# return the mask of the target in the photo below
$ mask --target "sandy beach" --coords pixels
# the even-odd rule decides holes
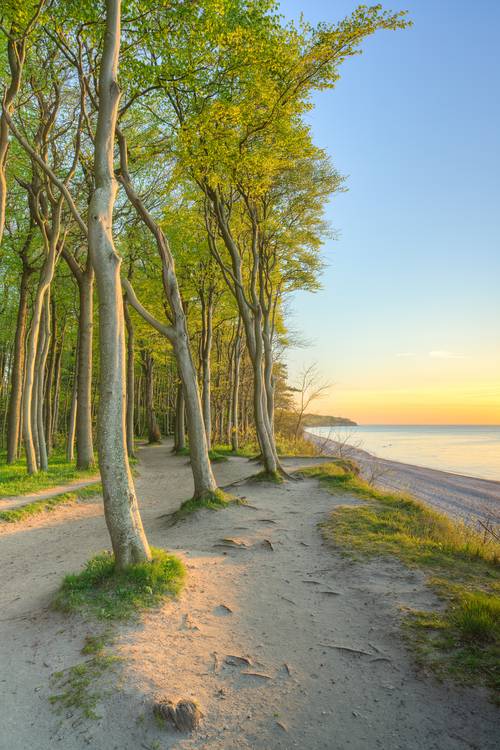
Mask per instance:
[[[359,464],[365,477],[372,476],[376,479],[375,483],[381,487],[409,493],[453,517],[470,522],[500,519],[500,482],[461,475],[420,466],[379,458],[361,449],[344,445],[342,449],[343,455],[349,455]],[[337,443],[333,440],[307,433],[307,437],[319,446],[323,455],[337,455]]]

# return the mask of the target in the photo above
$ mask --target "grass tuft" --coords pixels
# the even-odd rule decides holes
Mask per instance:
[[[276,484],[282,484],[284,480],[280,473],[276,472],[272,472],[262,471],[250,477],[248,481],[259,482],[268,482]]]
[[[11,523],[16,523],[44,512],[49,512],[54,510],[61,505],[70,504],[82,499],[98,495],[102,493],[102,487],[100,483],[96,483],[74,491],[58,495],[54,497],[28,503],[9,510],[0,511],[0,522]]]
[[[336,508],[322,527],[324,537],[348,554],[395,556],[407,565],[421,569],[428,574],[428,583],[447,604],[443,612],[411,612],[406,619],[405,628],[419,660],[442,675],[451,675],[463,682],[484,683],[494,688],[500,686],[500,544],[493,541],[486,543],[483,536],[467,525],[453,520],[411,497],[376,489],[361,480],[352,462],[339,461],[302,470],[301,475],[317,477],[332,494],[347,493],[365,501],[358,505],[347,505]]]
[[[81,650],[82,655],[94,655],[103,651],[105,647],[113,643],[114,637],[112,630],[106,628],[106,630],[96,635],[86,635],[84,645]]]
[[[220,510],[226,508],[233,503],[238,504],[244,504],[244,500],[225,492],[219,488],[214,491],[206,494],[200,498],[192,498],[183,502],[179,509],[170,516],[171,523],[174,524],[192,514],[204,508],[211,510]]]
[[[463,640],[484,643],[500,641],[500,598],[480,592],[463,595],[453,614],[453,621]]]
[[[65,612],[80,612],[93,615],[100,619],[110,620],[117,619],[128,619],[140,610],[157,605],[164,597],[175,595],[181,590],[185,576],[185,567],[180,559],[160,549],[152,548],[153,561],[131,565],[120,571],[116,569],[114,557],[110,552],[102,552],[89,560],[81,573],[66,575],[54,603],[55,607]]]

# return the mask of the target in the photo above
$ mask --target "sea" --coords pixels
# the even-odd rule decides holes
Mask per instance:
[[[458,425],[360,425],[354,426],[316,427],[306,429],[310,433],[335,440],[347,441],[354,446],[379,457],[419,466],[442,470],[462,475],[500,481],[500,426]]]

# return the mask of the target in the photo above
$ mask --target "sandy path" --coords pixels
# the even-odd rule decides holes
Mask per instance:
[[[75,480],[63,485],[56,486],[42,490],[36,493],[32,493],[23,495],[11,496],[0,499],[0,510],[8,510],[19,507],[34,502],[54,497],[83,488],[100,481],[100,475],[95,476],[85,480]]]
[[[146,527],[152,544],[178,550],[186,560],[190,573],[187,587],[179,600],[145,616],[141,625],[121,626],[119,647],[127,663],[120,677],[120,688],[101,705],[102,720],[81,722],[73,715],[54,716],[48,705],[50,672],[81,661],[80,648],[89,626],[46,609],[63,572],[74,569],[107,542],[99,503],[83,503],[3,534],[0,540],[0,564],[4,573],[0,604],[0,750],[101,748],[127,750],[283,748],[354,750],[429,750],[494,749],[496,709],[486,700],[484,691],[441,686],[432,677],[416,676],[398,630],[398,606],[407,605],[425,608],[434,603],[419,576],[394,563],[349,564],[322,544],[317,525],[338,500],[323,492],[313,479],[274,487],[262,484],[243,484],[237,488],[253,507],[236,507],[217,513],[207,511],[170,528],[163,515],[190,494],[191,481],[186,460],[170,457],[164,447],[143,450],[138,485]],[[149,714],[152,694],[197,697],[206,715],[201,732],[190,737],[159,729]],[[216,466],[221,484],[240,479],[254,467],[243,459]],[[217,546],[225,536],[242,539],[246,545],[239,550]],[[251,665],[231,665],[230,655],[248,657]],[[334,649],[333,644],[362,650],[367,655]]]
[[[388,489],[407,492],[423,500],[429,504],[453,517],[467,521],[486,520],[493,518],[500,520],[500,482],[465,476],[376,457],[363,450],[354,448],[349,450],[349,454],[358,462],[367,475],[374,466],[379,476],[377,484]],[[308,437],[318,444],[324,454],[328,452],[327,442],[336,442],[319,438],[309,433]],[[331,455],[335,455],[334,448]]]

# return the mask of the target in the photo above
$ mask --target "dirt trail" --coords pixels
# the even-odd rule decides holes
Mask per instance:
[[[1,511],[17,508],[30,503],[51,498],[63,494],[87,487],[100,481],[100,476],[96,475],[84,480],[76,480],[60,485],[48,488],[35,493],[5,497],[0,499],[0,509]]]
[[[332,498],[313,479],[276,486],[246,482],[235,488],[250,503],[215,513],[206,511],[170,528],[164,516],[191,493],[191,480],[186,460],[170,456],[165,446],[142,450],[138,486],[147,533],[152,543],[178,551],[188,563],[189,581],[181,598],[145,615],[140,625],[120,626],[118,649],[126,658],[114,691],[101,703],[99,721],[81,721],[70,713],[57,718],[48,705],[50,673],[81,661],[80,648],[89,626],[46,609],[63,573],[78,568],[88,557],[108,544],[99,503],[81,503],[6,532],[0,539],[0,564],[4,573],[0,602],[0,750],[51,749],[159,750],[193,748],[212,750],[295,748],[342,750],[451,750],[496,748],[495,721],[499,715],[482,690],[440,685],[433,677],[417,674],[402,641],[398,625],[400,606],[427,608],[437,604],[419,576],[396,563],[378,562],[353,565],[323,545],[317,525],[335,504],[351,498]],[[158,728],[150,714],[151,696],[196,697],[206,715],[200,732],[190,737]],[[241,479],[255,467],[240,458],[215,467],[221,484]],[[227,547],[222,540],[229,537],[243,546]]]

